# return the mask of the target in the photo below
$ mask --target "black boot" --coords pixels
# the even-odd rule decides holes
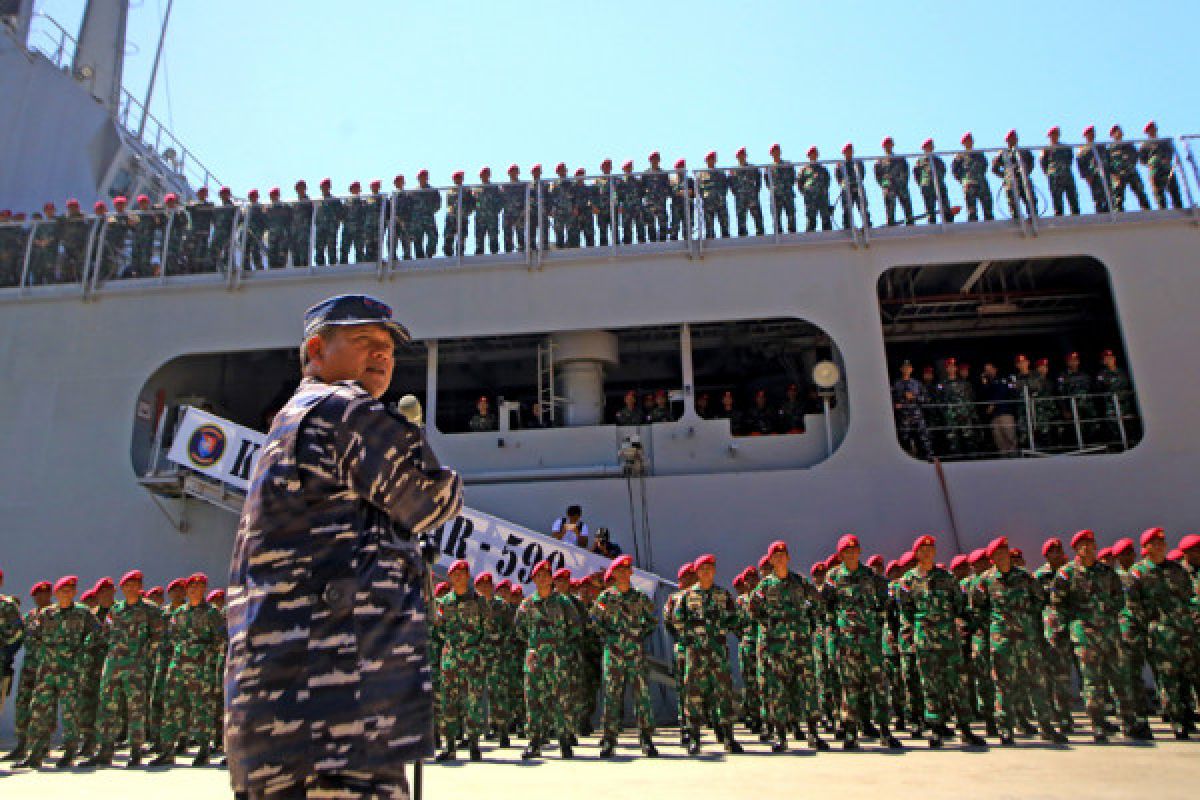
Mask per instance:
[[[573,759],[573,751],[570,738],[565,736],[560,739],[560,750],[561,758],[566,759]]]
[[[785,728],[782,724],[776,727],[776,733],[775,740],[772,744],[771,749],[773,753],[783,753],[787,751],[787,740]]]
[[[615,748],[615,742],[606,736],[601,740],[601,744],[599,752],[599,757],[603,759],[611,758],[614,754]]]
[[[112,762],[113,752],[112,748],[106,747],[101,747],[96,754],[81,762],[79,766],[88,768],[101,767],[112,767]]]
[[[209,742],[205,742],[200,745],[197,753],[192,762],[192,767],[208,766],[211,755],[211,748]]]
[[[771,742],[772,734],[770,725],[764,723],[758,735],[758,740],[762,743]]]
[[[960,721],[958,728],[960,738],[964,745],[975,747],[986,747],[986,741],[981,737],[975,734],[968,723],[964,721]]]
[[[131,769],[139,767],[142,765],[142,759],[143,757],[141,745],[133,745],[130,752],[130,756],[126,766],[127,769]]]
[[[692,756],[698,755],[701,751],[701,741],[699,728],[691,728],[689,735],[689,742],[687,750],[688,754]]]
[[[1127,726],[1124,730],[1125,737],[1131,740],[1138,741],[1152,741],[1154,737],[1149,725],[1145,722],[1137,722]]]
[[[94,736],[86,736],[77,752],[78,755],[89,757],[94,753],[96,742]]]
[[[880,735],[880,732],[872,722],[868,721],[864,721],[861,725],[861,731],[864,738],[878,739]]]
[[[680,744],[684,749],[688,748],[690,741],[690,733],[688,728],[681,727],[680,732]]]
[[[36,750],[30,752],[24,759],[14,764],[14,768],[25,768],[37,770],[41,768],[46,752]]]
[[[822,740],[818,732],[818,727],[816,721],[810,721],[808,725],[808,730],[807,743],[810,748],[816,751],[829,751],[829,745]]]
[[[932,749],[937,749],[942,747],[943,743],[943,738],[937,730],[931,728],[928,740],[928,746]]]
[[[993,718],[990,718],[985,721],[985,732],[987,736],[995,738],[1001,736],[997,724]]]
[[[540,737],[534,736],[529,742],[526,748],[520,757],[524,760],[528,760],[540,757],[541,755],[541,742]]]
[[[652,734],[649,732],[643,732],[641,736],[641,748],[643,755],[652,758],[656,758],[659,754],[652,738]]]
[[[16,745],[10,752],[3,756],[3,760],[15,762],[22,761],[27,756],[26,742],[24,737],[18,737]]]
[[[952,738],[954,734],[950,728],[942,722],[939,722],[931,726],[931,730],[944,739]]]
[[[434,757],[435,762],[444,762],[456,760],[457,756],[456,746],[449,745]]]
[[[472,736],[469,740],[468,747],[469,757],[471,761],[478,762],[482,760],[482,755],[479,743],[478,737]]]
[[[502,748],[506,748],[511,746],[511,742],[510,737],[506,730],[501,730],[498,736],[498,746]]]
[[[723,742],[725,751],[731,754],[742,754],[744,751],[743,747],[737,742],[734,736],[732,725],[726,725],[724,728],[724,738]]]
[[[1058,731],[1049,723],[1039,723],[1039,738],[1044,741],[1051,743],[1060,745],[1065,744],[1069,741],[1065,735]]]
[[[843,726],[842,732],[843,750],[848,751],[855,751],[860,749],[857,738],[857,728],[853,723],[848,723]]]
[[[889,749],[903,749],[903,745],[901,743],[890,731],[886,726],[881,728],[880,735],[880,739],[882,744]]]
[[[65,748],[63,753],[55,765],[57,769],[67,769],[72,767],[77,753],[76,749],[72,744]]]
[[[998,732],[1001,745],[1010,746],[1015,744],[1015,738],[1011,728],[1006,728]]]

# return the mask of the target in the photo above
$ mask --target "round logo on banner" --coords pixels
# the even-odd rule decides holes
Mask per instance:
[[[189,458],[196,467],[207,468],[219,462],[225,451],[226,443],[226,435],[220,427],[212,424],[203,424],[194,430],[188,442],[187,450]]]

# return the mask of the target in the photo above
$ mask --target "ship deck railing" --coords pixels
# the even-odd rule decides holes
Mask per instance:
[[[678,237],[660,241],[623,241],[624,214],[615,185],[625,174],[575,176],[594,193],[595,202],[584,220],[599,241],[598,225],[607,226],[607,245],[575,246],[558,235],[569,230],[556,219],[552,202],[559,185],[558,178],[518,182],[526,200],[516,226],[529,246],[509,252],[475,252],[477,218],[461,213],[462,197],[482,186],[434,187],[442,206],[435,219],[433,249],[422,258],[405,258],[412,243],[396,201],[413,198],[416,189],[378,194],[366,234],[355,239],[354,260],[342,252],[346,228],[339,223],[333,233],[334,259],[320,257],[317,248],[321,197],[311,198],[301,217],[296,246],[270,242],[274,231],[251,224],[251,217],[271,207],[235,201],[224,230],[195,231],[187,208],[115,212],[69,220],[0,223],[0,301],[54,298],[75,294],[86,300],[101,292],[218,284],[234,290],[246,284],[276,280],[314,280],[351,274],[374,275],[379,281],[447,269],[466,270],[521,267],[538,272],[561,262],[655,256],[682,256],[695,260],[725,248],[832,246],[867,249],[875,240],[958,235],[1006,229],[1023,238],[1080,226],[1181,222],[1200,227],[1200,173],[1194,153],[1200,138],[1191,134],[1176,139],[1172,176],[1180,182],[1180,206],[1133,209],[1133,199],[1118,212],[1113,180],[1105,180],[1102,201],[1093,205],[1086,180],[1075,177],[1082,213],[1056,216],[1049,213],[1049,187],[1042,172],[1028,173],[1001,148],[977,148],[989,161],[998,156],[1015,169],[1033,209],[1020,201],[1010,204],[1002,181],[989,173],[988,191],[993,197],[994,220],[962,221],[964,200],[960,186],[949,174],[951,160],[959,151],[935,151],[947,164],[945,187],[936,182],[937,206],[960,211],[952,223],[940,215],[887,225],[881,190],[873,175],[878,156],[862,158],[864,180],[855,184],[831,182],[829,196],[830,230],[803,231],[807,214],[803,192],[793,192],[798,232],[788,231],[778,197],[768,188],[772,165],[717,166],[723,172],[754,171],[764,180],[758,199],[763,218],[763,230],[738,231],[739,204],[731,193],[722,197],[732,228],[727,238],[707,229],[704,193],[694,192],[681,206],[666,199],[667,216],[683,213]],[[158,220],[148,243],[140,243],[128,225],[150,214]],[[689,187],[698,185],[706,169],[660,172]],[[923,197],[914,179],[907,186],[915,217],[921,217]],[[449,189],[457,190],[454,216],[447,217],[446,200]],[[1146,169],[1138,170],[1147,195],[1154,194]],[[832,176],[841,159],[818,161]],[[496,237],[502,251],[505,226],[501,216]],[[902,154],[912,167],[924,154]],[[299,203],[280,203],[295,218]],[[648,215],[644,204],[633,216],[640,221]],[[609,180],[607,190],[597,191],[596,180]],[[846,217],[840,212],[849,205],[854,211]],[[447,218],[454,224],[447,241]],[[1126,140],[1137,148],[1145,140]],[[343,208],[350,197],[338,196]]]

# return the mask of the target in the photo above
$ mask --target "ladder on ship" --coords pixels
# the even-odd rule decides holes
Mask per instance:
[[[565,406],[568,399],[556,394],[557,380],[554,355],[555,343],[548,337],[537,349],[537,398],[542,421],[552,427],[556,425],[559,417],[558,410],[560,405]]]

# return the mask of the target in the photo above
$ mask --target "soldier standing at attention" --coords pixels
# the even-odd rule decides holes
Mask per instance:
[[[572,186],[569,225],[569,237],[573,246],[583,246],[592,247],[595,243],[595,232],[593,218],[593,212],[595,189],[586,182],[586,171],[582,166],[575,170]]]
[[[669,175],[660,167],[661,157],[659,151],[653,151],[648,157],[650,168],[640,176],[643,188],[645,202],[644,206],[648,240],[652,242],[667,240],[669,227],[667,205],[670,192]]]
[[[1131,383],[1127,374],[1117,366],[1115,353],[1109,348],[1101,352],[1102,367],[1094,378],[1094,390],[1103,404],[1107,430],[1104,435],[1105,441],[1120,446],[1121,442],[1121,424],[1125,429],[1128,438],[1130,421],[1135,417],[1135,408]]]
[[[314,207],[313,202],[307,194],[307,188],[305,180],[298,180],[294,186],[297,197],[291,207],[291,220],[289,232],[289,242],[293,267],[309,267],[313,240],[312,235],[314,220],[313,215]]]
[[[928,137],[922,144],[922,150],[925,155],[917,159],[914,169],[914,176],[921,191],[928,224],[938,223],[938,210],[943,209],[945,223],[952,223],[956,212],[948,204],[948,192],[945,181],[946,167],[942,158],[934,153],[934,140]]]
[[[1079,215],[1079,206],[1078,193],[1072,169],[1074,154],[1070,147],[1060,144],[1061,129],[1057,125],[1050,128],[1047,133],[1049,143],[1041,152],[1040,165],[1048,180],[1054,213],[1057,217],[1064,215],[1064,195],[1069,206],[1072,215]]]
[[[1028,217],[1035,217],[1037,213],[1036,203],[1031,195],[1028,179],[1032,172],[1034,161],[1032,153],[1028,149],[1018,147],[1018,136],[1015,130],[1010,130],[1005,137],[1007,148],[996,155],[992,162],[992,172],[1002,179],[1008,201],[1010,212],[1014,219],[1018,216],[1018,202],[1023,203]]]
[[[208,200],[208,186],[201,186],[196,191],[196,201],[187,205],[188,228],[186,232],[187,272],[192,273],[206,272],[212,269],[210,258],[211,231],[213,220],[214,205]]]
[[[843,216],[843,227],[848,230],[853,226],[852,208],[858,206],[863,226],[870,227],[871,223],[867,207],[863,182],[865,173],[863,162],[859,159],[855,159],[853,144],[848,142],[841,148],[844,158],[835,166],[835,177],[842,188]]]
[[[429,174],[427,169],[422,169],[417,173],[418,187],[412,194],[411,211],[412,226],[410,230],[414,242],[413,251],[415,259],[433,258],[436,254],[438,236],[435,215],[442,205],[441,194],[429,184]]]
[[[67,211],[66,215],[58,218],[56,227],[57,231],[57,239],[62,245],[62,253],[61,268],[56,277],[50,282],[67,283],[79,282],[82,278],[87,240],[91,230],[90,221],[83,215],[78,199],[70,198],[66,205]]]
[[[268,268],[282,268],[287,266],[288,256],[291,249],[290,239],[291,235],[292,209],[281,201],[281,190],[277,187],[272,187],[269,191],[270,204],[266,210],[267,252]]]
[[[622,234],[621,243],[626,245],[633,244],[636,236],[636,242],[641,243],[647,241],[647,226],[643,204],[644,188],[640,177],[633,174],[633,160],[628,160],[622,164],[623,176],[617,179],[616,188],[617,209],[620,219]]]
[[[615,179],[611,176],[612,170],[612,160],[606,157],[600,164],[601,176],[594,181],[591,194],[591,204],[599,234],[598,241],[599,246],[608,247],[611,233],[615,239],[616,234],[613,228],[613,210],[615,203],[614,193],[616,188]]]
[[[225,677],[226,746],[233,790],[255,797],[323,791],[347,797],[408,797],[404,763],[430,755],[432,722],[420,535],[454,518],[461,507],[461,478],[451,470],[440,468],[420,429],[379,401],[391,383],[395,348],[412,339],[385,303],[366,295],[340,295],[321,302],[306,311],[301,359],[305,377],[274,421],[258,460],[235,541],[227,608],[230,642]]]
[[[892,385],[892,396],[896,417],[896,422],[901,445],[918,459],[927,460],[932,457],[932,448],[925,419],[923,415],[922,406],[928,402],[923,385],[912,377],[913,368],[910,361],[904,360],[900,366],[900,378]]]
[[[245,268],[259,270],[266,268],[266,255],[265,246],[267,226],[267,211],[259,202],[259,191],[254,187],[247,193],[245,250],[244,257]]]
[[[817,146],[811,146],[807,152],[809,163],[800,170],[798,181],[804,200],[806,216],[806,232],[815,232],[818,215],[821,221],[821,231],[832,229],[832,207],[829,201],[830,175],[828,169],[819,162],[819,152]]]
[[[954,576],[936,564],[936,539],[924,534],[915,541],[912,549],[917,564],[900,579],[898,596],[900,613],[912,626],[914,647],[919,669],[921,691],[924,701],[925,722],[930,732],[928,743],[931,748],[940,748],[944,739],[953,735],[946,722],[953,714],[963,743],[973,746],[982,746],[986,743],[970,729],[970,712],[965,702],[961,677],[964,667],[958,634],[966,618],[966,600]]]
[[[24,624],[21,616],[19,599],[0,593],[0,711],[14,686],[16,676],[14,672],[13,661],[25,637]],[[2,588],[4,575],[0,569],[0,588]]]
[[[759,679],[757,659],[758,625],[751,617],[749,611],[750,592],[757,586],[759,579],[757,571],[747,568],[737,575],[732,582],[739,614],[739,625],[737,633],[738,645],[738,662],[744,686],[740,705],[742,723],[752,732],[761,731],[763,701],[759,688]]]
[[[14,729],[17,739],[14,749],[5,755],[2,759],[15,762],[23,760],[28,754],[27,745],[29,741],[29,723],[32,713],[32,699],[36,689],[38,669],[44,657],[44,647],[42,641],[40,625],[40,612],[51,604],[54,598],[52,585],[46,580],[33,585],[30,592],[35,607],[27,612],[22,622],[22,641],[25,652],[16,693],[14,713]]]
[[[683,633],[675,624],[675,610],[682,600],[685,594],[696,582],[697,577],[694,563],[689,562],[681,566],[677,572],[679,590],[669,595],[663,607],[662,616],[664,627],[673,642],[674,672],[677,688],[677,717],[680,730],[681,746],[687,748],[690,737],[686,714],[687,709],[685,696],[682,690],[684,676],[686,668],[686,649],[683,642]]]
[[[675,171],[671,178],[671,222],[669,236],[670,240],[690,240],[693,232],[689,206],[694,201],[695,193],[695,181],[686,174],[686,159],[680,158],[675,163]]]
[[[572,223],[574,196],[574,187],[567,173],[568,169],[565,162],[561,162],[554,168],[558,180],[550,181],[546,190],[546,197],[548,212],[551,216],[556,248],[561,249],[577,246],[578,242],[573,240],[572,233],[573,227]]]
[[[612,561],[605,573],[605,581],[614,584],[599,595],[592,611],[594,622],[603,643],[603,737],[601,742],[600,757],[607,758],[613,755],[620,728],[626,686],[631,689],[643,755],[656,758],[658,753],[653,741],[654,725],[644,654],[644,640],[658,627],[651,600],[645,594],[632,587],[633,561],[631,556],[623,555]]]
[[[499,189],[503,214],[502,220],[504,248],[505,253],[525,252],[526,209],[528,204],[528,184],[520,179],[520,167],[515,163],[510,165],[507,171],[510,180]],[[606,232],[602,229],[602,244],[606,242]]]
[[[748,235],[747,213],[753,219],[755,227],[755,235],[762,235],[764,231],[762,210],[759,196],[762,185],[762,174],[758,167],[748,165],[746,147],[741,147],[734,153],[739,167],[730,170],[730,184],[734,197],[738,236],[743,237]]]
[[[35,690],[30,702],[31,714],[28,731],[28,756],[14,766],[38,769],[46,755],[61,706],[63,734],[63,753],[56,765],[60,770],[73,766],[80,730],[81,684],[92,639],[100,633],[100,622],[86,607],[74,602],[79,578],[73,575],[61,578],[54,586],[55,604],[48,606],[39,613],[38,630],[42,648]]]
[[[131,262],[126,277],[147,277],[154,274],[153,257],[154,242],[156,234],[161,228],[162,218],[152,209],[148,195],[142,194],[136,198],[136,219],[134,223]]]
[[[490,182],[491,174],[490,167],[485,166],[480,171],[479,176],[482,185],[474,190],[474,198],[473,203],[476,209],[475,244],[475,255],[483,255],[485,238],[491,254],[499,253],[499,220],[502,207],[502,200],[499,188]]]
[[[841,716],[844,727],[844,750],[857,750],[860,714],[873,715],[878,725],[881,743],[889,749],[898,749],[902,745],[889,731],[888,687],[884,678],[882,647],[882,616],[887,600],[886,581],[860,562],[861,550],[857,536],[847,533],[838,541],[837,554],[842,563],[828,573],[825,596],[828,614],[832,616],[837,664],[842,686]],[[869,731],[866,720],[862,729]]]
[[[1142,144],[1138,153],[1138,160],[1148,168],[1152,190],[1159,209],[1168,209],[1167,196],[1171,201],[1171,207],[1178,209],[1183,207],[1179,183],[1175,171],[1176,158],[1174,145],[1170,139],[1160,139],[1156,123],[1152,120],[1145,125],[1144,131],[1150,140]]]
[[[1141,210],[1147,210],[1151,207],[1141,178],[1137,170],[1138,153],[1134,145],[1123,142],[1123,129],[1115,123],[1110,130],[1111,143],[1107,146],[1107,167],[1115,212],[1124,212],[1126,188],[1131,189],[1137,200]]]
[[[81,766],[110,766],[121,726],[123,712],[127,718],[130,747],[129,768],[141,765],[149,701],[145,663],[162,637],[165,625],[161,614],[142,598],[143,574],[135,569],[124,575],[118,583],[125,598],[116,604],[110,613],[107,634],[109,647],[103,670],[98,722],[98,752]]]
[[[1095,143],[1095,127],[1089,124],[1082,132],[1085,144],[1080,146],[1076,155],[1076,160],[1080,174],[1087,183],[1092,196],[1096,213],[1106,213],[1110,210],[1106,188],[1108,156],[1106,146]]]
[[[150,711],[147,727],[147,738],[152,744],[153,749],[162,752],[162,726],[165,710],[166,688],[169,677],[169,669],[174,650],[174,637],[169,624],[172,614],[186,602],[186,578],[176,578],[169,582],[166,590],[168,599],[167,604],[158,609],[162,617],[163,635],[154,651],[152,659],[153,663],[152,667]]]
[[[874,167],[875,178],[883,192],[887,222],[890,227],[897,224],[895,212],[898,200],[904,214],[906,226],[914,224],[911,198],[908,184],[910,176],[907,159],[894,155],[894,139],[887,135],[882,141],[882,146],[886,155],[876,160]]]
[[[637,399],[637,393],[631,389],[625,394],[623,407],[616,412],[615,421],[617,425],[627,426],[640,425],[649,421],[644,418],[641,410],[638,406]]]
[[[673,609],[673,621],[686,651],[683,689],[686,699],[689,730],[689,755],[699,755],[701,746],[700,723],[705,717],[705,701],[710,699],[714,706],[716,724],[727,753],[742,753],[742,746],[734,739],[732,719],[732,687],[726,638],[738,625],[737,607],[732,595],[726,589],[714,585],[716,560],[710,553],[696,559],[697,584],[685,592]]]
[[[787,216],[787,233],[793,233],[797,231],[795,200],[796,172],[795,166],[789,162],[784,162],[781,157],[781,146],[777,143],[771,145],[769,152],[773,161],[766,169],[766,181],[771,193],[774,211],[774,229],[776,234],[783,233],[783,217]]]
[[[231,189],[223,186],[218,193],[221,204],[215,207],[212,213],[213,226],[210,247],[210,260],[213,271],[222,271],[226,269],[229,263],[229,249],[237,208],[233,201]]]
[[[569,713],[575,699],[570,696],[569,670],[574,666],[569,654],[580,638],[578,614],[570,600],[553,589],[553,571],[549,562],[543,560],[534,567],[530,577],[537,590],[522,602],[516,613],[515,626],[518,638],[526,643],[524,678],[524,693],[527,712],[529,743],[521,758],[527,760],[539,757],[543,746],[553,734],[559,740],[561,756],[565,759],[572,758],[573,721]]]
[[[710,239],[715,237],[717,224],[720,225],[722,238],[729,238],[729,219],[726,199],[730,186],[729,178],[724,171],[716,168],[717,155],[715,151],[709,151],[704,158],[708,168],[697,173],[697,188],[701,197],[703,210],[705,237]]]
[[[1069,634],[1052,603],[1047,602],[1042,609],[1043,632],[1046,645],[1045,654],[1045,670],[1049,696],[1054,716],[1061,732],[1071,732],[1075,728],[1071,713],[1072,701],[1072,674],[1074,658]],[[1052,537],[1043,542],[1042,551],[1046,563],[1034,571],[1033,575],[1041,587],[1046,598],[1049,599],[1057,571],[1067,562],[1062,541],[1056,537]]]
[[[489,399],[485,396],[481,396],[477,401],[476,406],[476,414],[468,421],[468,429],[472,432],[483,432],[494,431],[498,429],[498,423],[496,415],[490,409]]]
[[[371,192],[365,200],[363,239],[363,249],[368,255],[367,261],[375,261],[381,245],[380,236],[380,213],[384,218],[383,225],[391,228],[388,238],[389,260],[395,262],[398,252],[405,261],[413,259],[413,211],[416,199],[412,192],[405,191],[405,176],[397,173],[393,179],[394,192],[385,197],[381,191],[381,179],[373,179],[369,186]]]
[[[1078,423],[1083,444],[1086,444],[1096,436],[1096,413],[1092,391],[1092,378],[1080,369],[1081,360],[1078,352],[1070,352],[1066,358],[1066,370],[1056,378],[1056,394],[1061,398],[1059,402],[1063,404],[1062,413],[1063,419],[1072,425]],[[1070,438],[1072,432],[1068,431],[1067,437]]]
[[[339,263],[351,264],[350,255],[353,250],[355,263],[366,261],[366,254],[361,246],[363,230],[366,223],[365,214],[366,207],[361,194],[361,183],[357,180],[348,185],[350,196],[344,203],[344,222],[339,252]]]
[[[331,190],[332,183],[330,178],[323,178],[319,185],[321,197],[317,203],[315,221],[316,266],[332,265],[338,263],[338,229],[346,217],[345,208],[341,199],[333,196]]]
[[[442,715],[439,721],[445,748],[434,760],[441,762],[456,759],[456,744],[465,732],[471,761],[482,761],[479,741],[483,728],[483,698],[485,686],[484,653],[487,638],[491,635],[491,612],[484,600],[473,591],[469,565],[465,560],[457,560],[451,565],[447,576],[452,590],[438,600],[433,625],[438,629],[442,647],[440,672],[442,685]]]
[[[1050,597],[1063,623],[1067,625],[1080,668],[1084,701],[1092,726],[1094,739],[1098,742],[1108,741],[1108,730],[1105,718],[1105,694],[1110,691],[1115,698],[1117,713],[1121,717],[1125,736],[1135,740],[1148,740],[1154,738],[1144,720],[1138,719],[1129,681],[1123,679],[1120,667],[1118,615],[1125,603],[1123,586],[1114,569],[1097,560],[1094,532],[1082,529],[1070,541],[1077,558],[1058,569]]]
[[[446,212],[443,242],[443,254],[447,257],[463,254],[465,241],[468,234],[469,219],[474,209],[475,196],[471,191],[463,187],[464,173],[461,169],[453,173],[452,178],[453,186],[446,191]]]
[[[100,634],[93,637],[84,673],[80,717],[80,726],[83,742],[80,748],[80,754],[89,757],[93,754],[96,741],[96,725],[102,676],[108,647],[109,613],[115,602],[115,585],[110,577],[103,577],[97,581],[91,590],[96,602],[94,612],[100,625]]]
[[[988,163],[985,155],[974,150],[974,141],[972,132],[966,132],[960,141],[966,150],[955,155],[951,165],[951,171],[954,177],[963,187],[964,199],[968,214],[968,221],[978,221],[978,212],[981,207],[984,220],[993,220],[993,200],[987,178]]]
[[[513,636],[511,614],[506,603],[498,596],[493,577],[490,572],[482,572],[474,578],[474,587],[488,615],[487,631],[482,650],[483,685],[487,696],[488,739],[499,737],[499,747],[510,746],[509,729],[512,723],[513,710],[505,684],[505,668],[504,651],[507,641]]]

